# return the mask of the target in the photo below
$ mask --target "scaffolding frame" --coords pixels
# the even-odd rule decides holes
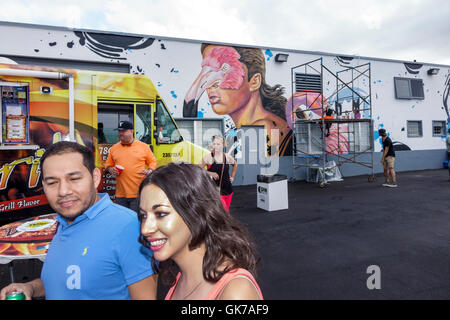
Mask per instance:
[[[291,93],[292,99],[290,109],[294,135],[293,152],[293,162],[294,170],[300,167],[307,167],[308,175],[311,167],[319,168],[323,171],[319,181],[321,188],[327,184],[325,172],[328,155],[333,155],[337,161],[336,167],[340,167],[345,163],[351,163],[363,166],[371,169],[371,174],[367,180],[374,181],[374,145],[371,97],[371,68],[370,63],[347,67],[334,73],[323,64],[322,57],[291,68]],[[320,92],[306,88],[298,92],[296,86],[297,82],[296,75],[304,75],[303,80],[308,76],[320,75]],[[334,125],[337,131],[333,138],[337,143],[336,152],[327,152],[327,137],[326,133]],[[324,75],[335,79],[336,87],[330,96],[324,97]],[[307,150],[302,149],[305,126],[308,130],[307,140],[312,140],[320,146],[320,151],[312,152],[311,146],[309,141]],[[357,147],[356,140],[361,141],[361,127],[367,127],[367,145],[361,149]],[[326,110],[332,106],[327,102],[335,95],[334,108],[336,117],[332,119],[326,117]],[[355,88],[354,83],[362,79],[368,87],[368,93],[364,95]],[[296,110],[294,95],[300,93],[306,103]],[[352,110],[342,111],[342,102],[351,98]],[[361,161],[359,157],[370,152],[370,162]],[[350,92],[351,96],[341,95],[345,89]],[[308,118],[305,112],[316,115],[316,118]],[[347,146],[347,151],[343,153],[340,145]],[[313,137],[310,133],[314,126],[316,133]],[[320,127],[321,134],[317,135],[317,127]],[[354,118],[350,118],[350,113],[354,113]]]

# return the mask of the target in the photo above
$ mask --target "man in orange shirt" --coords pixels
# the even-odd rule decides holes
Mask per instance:
[[[122,121],[118,128],[118,133],[120,141],[115,144],[111,147],[105,165],[107,173],[108,172],[116,177],[116,203],[129,208],[137,212],[137,199],[139,187],[143,179],[157,167],[157,161],[149,146],[141,141],[134,139],[134,131],[133,124],[127,121]],[[119,171],[116,166],[120,165],[125,169]]]

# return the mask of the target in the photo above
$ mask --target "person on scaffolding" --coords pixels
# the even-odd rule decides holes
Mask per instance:
[[[329,105],[328,105],[324,111],[325,116],[323,117],[325,120],[329,119],[334,119],[333,114],[333,109],[331,109]],[[330,129],[332,125],[332,123],[331,122],[327,122],[325,121],[325,137],[331,136],[330,135]]]

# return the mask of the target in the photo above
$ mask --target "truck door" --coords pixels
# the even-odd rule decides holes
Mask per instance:
[[[157,99],[154,114],[155,125],[154,129],[155,147],[154,153],[159,166],[167,164],[171,162],[176,162],[185,161],[190,162],[190,154],[189,146],[183,143],[183,138],[175,122],[165,106],[163,101],[161,99]]]
[[[117,129],[121,121],[128,121],[134,124],[134,138],[149,144],[152,151],[155,139],[152,133],[152,109],[154,109],[154,102],[129,102],[103,101],[98,103],[97,114],[98,123],[97,124],[98,132],[97,139],[98,143],[97,148],[97,165],[102,171],[102,181],[99,187],[99,191],[107,193],[114,199],[116,179],[104,170],[104,164],[108,155],[110,147],[119,141],[118,133]]]

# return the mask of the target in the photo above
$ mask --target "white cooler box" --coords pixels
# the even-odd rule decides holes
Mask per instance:
[[[286,175],[274,174],[276,175],[257,175],[257,207],[269,211],[274,211],[288,209],[288,194],[287,179]]]

